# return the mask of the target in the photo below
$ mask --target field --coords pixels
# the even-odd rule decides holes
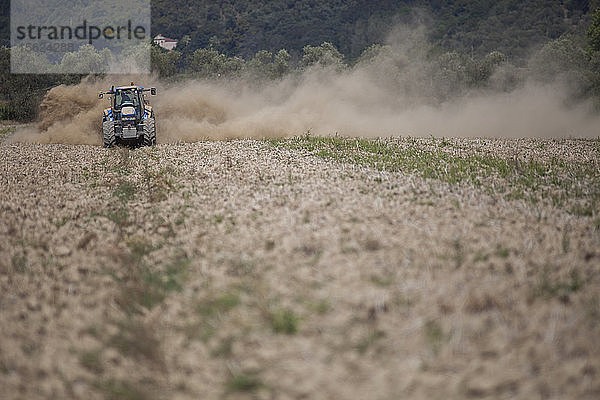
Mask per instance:
[[[214,141],[112,149],[81,145],[0,143],[0,399],[448,399],[481,398],[550,399],[599,399],[600,391],[600,140],[564,139],[321,138],[309,135],[286,139]],[[0,140],[11,132],[5,128]]]

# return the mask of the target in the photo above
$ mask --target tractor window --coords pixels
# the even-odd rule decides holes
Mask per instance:
[[[138,93],[134,90],[122,90],[117,92],[115,95],[115,109],[119,109],[125,104],[131,104],[137,109],[140,103]]]

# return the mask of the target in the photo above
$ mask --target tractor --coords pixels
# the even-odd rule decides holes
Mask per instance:
[[[147,91],[152,95],[156,95],[156,89],[137,86],[132,81],[130,86],[113,87],[108,91],[99,93],[98,97],[101,98],[108,94],[111,102],[111,107],[104,110],[102,122],[103,128],[103,143],[105,148],[113,147],[118,142],[127,143],[137,145],[152,146],[156,144],[156,137],[155,118],[153,110],[146,98]]]

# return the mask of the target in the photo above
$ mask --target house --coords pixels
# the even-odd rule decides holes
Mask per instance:
[[[153,42],[158,45],[168,50],[172,50],[177,46],[178,40],[174,39],[167,38],[160,34],[159,34],[154,37]]]

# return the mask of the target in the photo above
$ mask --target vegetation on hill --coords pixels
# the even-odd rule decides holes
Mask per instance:
[[[249,58],[260,50],[276,51],[285,47],[293,57],[300,55],[304,46],[330,42],[347,57],[354,60],[369,44],[384,43],[392,25],[417,20],[430,28],[430,40],[447,50],[482,56],[494,50],[501,51],[512,59],[526,59],[533,49],[566,33],[582,33],[592,11],[600,5],[598,0],[570,0],[559,2],[552,0],[537,0],[524,2],[519,0],[456,0],[444,1],[404,0],[400,1],[382,0],[339,0],[326,2],[283,0],[276,1],[256,0],[225,0],[217,2],[206,0],[153,0],[152,5],[152,31],[180,39],[187,35],[190,41],[187,48],[190,52],[211,46],[224,54]]]
[[[340,0],[329,2],[306,1],[226,0],[217,2],[205,0],[153,0],[152,5],[152,32],[180,39],[175,51],[167,51],[155,45],[151,47],[152,70],[162,78],[176,80],[191,78],[203,79],[246,78],[253,82],[282,78],[289,74],[299,73],[314,66],[331,67],[340,71],[366,65],[373,60],[385,60],[397,70],[406,65],[406,57],[414,57],[398,51],[397,45],[402,39],[388,41],[397,26],[425,27],[425,34],[416,45],[419,61],[425,60],[428,76],[444,83],[431,97],[440,100],[473,88],[491,87],[502,90],[511,90],[526,79],[533,77],[546,83],[561,79],[569,82],[574,100],[593,97],[600,100],[600,0],[571,0],[560,2],[545,0],[526,2],[511,0],[392,1]],[[47,89],[58,84],[77,82],[82,76],[66,75],[10,75],[10,48],[0,46],[0,119],[29,120],[35,118],[39,101]],[[100,56],[87,48],[69,57],[84,63],[87,56]],[[0,0],[0,17],[8,22],[9,1]],[[8,24],[0,24],[0,44],[7,44]]]

